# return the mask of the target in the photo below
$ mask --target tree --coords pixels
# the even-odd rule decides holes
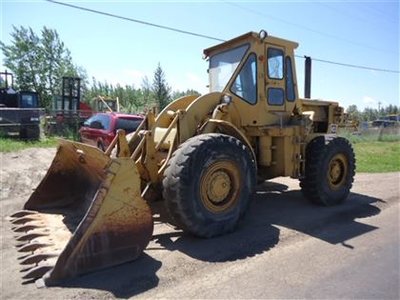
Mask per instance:
[[[350,105],[347,109],[346,111],[353,119],[358,120],[360,118],[361,114],[358,109],[356,105]]]
[[[142,89],[135,89],[134,85],[128,85],[122,86],[117,83],[116,85],[110,84],[106,82],[98,82],[93,76],[91,87],[86,92],[83,98],[83,101],[92,105],[94,105],[93,101],[97,96],[101,96],[106,98],[110,98],[116,100],[118,97],[121,112],[132,113],[136,113],[144,111],[145,102]]]
[[[143,100],[143,102],[145,110],[151,109],[154,105],[154,98],[152,90],[152,86],[147,76],[144,76],[142,80],[141,88],[141,92]]]
[[[175,99],[173,100],[180,98],[184,96],[188,96],[193,95],[198,96],[202,95],[197,91],[192,89],[188,89],[184,92],[178,91],[174,91],[172,94],[172,99]]]
[[[13,27],[12,37],[10,45],[0,42],[1,49],[4,56],[4,65],[14,73],[16,81],[16,87],[19,89],[36,91],[39,95],[42,107],[50,108],[52,97],[60,92],[63,76],[74,76],[85,77],[86,73],[82,68],[78,67],[73,64],[70,52],[61,40],[56,30],[49,29],[44,26],[41,32],[41,36],[36,35],[32,29],[21,26],[20,28]],[[85,83],[86,78],[83,78],[83,83]]]
[[[13,38],[12,45],[7,46],[2,42],[0,41],[1,48],[4,56],[4,65],[13,72],[16,79],[16,84],[18,88],[28,90],[33,89],[37,91],[40,89],[39,84],[40,79],[38,71],[40,67],[38,61],[43,60],[41,56],[42,54],[38,47],[40,40],[35,34],[31,28],[27,29],[23,27],[19,28],[13,27],[14,32],[11,33],[11,37]]]
[[[159,110],[160,112],[170,101],[170,97],[171,89],[168,85],[166,81],[164,72],[161,67],[160,63],[159,63],[154,73],[153,83],[152,88],[152,92],[154,93],[154,97]]]
[[[365,108],[362,114],[362,117],[363,121],[372,121],[377,119],[378,117],[378,109],[368,108],[369,107]]]

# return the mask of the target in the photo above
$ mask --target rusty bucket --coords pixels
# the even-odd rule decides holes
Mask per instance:
[[[140,178],[134,161],[128,157],[124,158],[111,158],[98,149],[84,144],[61,140],[57,153],[45,177],[25,204],[24,209],[12,215],[13,230],[18,234],[16,238],[18,251],[23,252],[20,263],[24,265],[25,279],[36,280],[38,284],[53,285],[65,279],[136,259],[146,247],[152,236],[153,226],[151,210],[141,196]]]

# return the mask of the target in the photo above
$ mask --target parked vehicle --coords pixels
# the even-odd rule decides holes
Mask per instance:
[[[40,118],[44,111],[43,109],[39,108],[39,97],[37,93],[32,91],[16,91],[13,86],[14,80],[13,74],[7,72],[0,72],[0,136],[17,136],[21,139],[40,139]]]
[[[395,127],[398,123],[397,121],[388,119],[377,119],[379,120],[372,121],[372,127],[384,127],[382,128],[391,127]]]
[[[53,95],[52,107],[46,116],[44,128],[46,135],[53,135],[64,136],[68,134],[68,132],[77,132],[79,128],[79,124],[83,122],[93,115],[94,112],[89,105],[81,101],[81,78],[77,77],[63,77],[62,82],[61,95]]]
[[[118,97],[112,98],[98,95],[88,102],[84,102],[81,96],[81,78],[77,77],[63,77],[62,84],[61,94],[53,96],[52,108],[46,118],[45,127],[45,131],[46,135],[57,135],[65,136],[68,131],[77,132],[80,124],[95,114],[102,112],[120,112],[120,106]]]
[[[80,139],[84,143],[86,143],[95,146],[104,151],[109,145],[114,138],[118,129],[122,129],[125,130],[126,134],[130,133],[136,130],[139,125],[142,121],[144,117],[140,115],[134,115],[118,113],[98,113],[94,115],[90,118],[85,121],[79,131]]]

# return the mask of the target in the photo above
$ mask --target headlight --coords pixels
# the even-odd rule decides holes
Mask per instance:
[[[259,33],[259,38],[263,41],[268,35],[266,31],[265,30],[261,30]]]
[[[224,95],[223,96],[221,100],[221,103],[230,104],[232,101],[232,96],[226,94]]]

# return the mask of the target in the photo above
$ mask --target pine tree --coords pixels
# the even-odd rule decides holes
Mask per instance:
[[[159,63],[154,73],[154,75],[152,89],[158,109],[160,112],[170,101],[170,97],[171,89],[167,83],[165,78],[165,74],[161,67],[160,63]]]

